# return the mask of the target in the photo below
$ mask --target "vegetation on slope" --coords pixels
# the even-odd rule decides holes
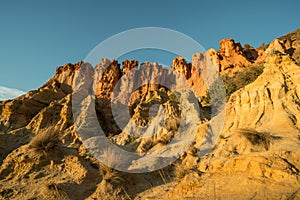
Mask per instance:
[[[221,76],[221,77],[223,81],[224,88],[226,92],[226,99],[228,100],[232,93],[233,93],[239,89],[242,88],[256,80],[258,76],[262,74],[264,68],[263,64],[259,66],[255,66],[247,68],[246,67],[243,71],[235,72],[231,77],[227,74]],[[211,94],[214,93],[219,93],[220,91],[220,81],[219,79],[216,81],[211,85],[209,90],[206,96],[203,98],[202,102],[205,106],[206,105],[216,104],[216,102],[211,102],[211,96],[215,96],[217,102],[220,99],[217,99],[218,95],[219,94]]]
[[[257,66],[246,68],[243,71],[237,72],[232,76],[229,76],[226,74],[222,76],[224,85],[226,92],[226,96],[228,100],[230,96],[233,92],[234,92],[241,88],[242,88],[251,83],[255,81],[260,74],[262,74],[264,67],[263,65],[259,65],[261,66]]]

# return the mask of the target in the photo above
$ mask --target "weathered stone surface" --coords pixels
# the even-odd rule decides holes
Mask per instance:
[[[299,189],[300,157],[299,145],[300,115],[300,87],[299,46],[299,29],[292,33],[272,41],[265,52],[264,48],[243,47],[232,39],[225,39],[220,42],[220,51],[211,49],[204,53],[195,53],[190,64],[182,57],[175,58],[171,68],[165,68],[156,63],[143,63],[139,68],[136,60],[122,62],[122,68],[116,60],[102,59],[94,69],[86,63],[68,64],[58,67],[54,76],[41,87],[13,100],[0,102],[0,199],[46,199],[59,197],[63,199],[74,198],[108,198],[105,192],[108,187],[112,191],[122,188],[121,192],[115,195],[120,198],[123,190],[133,198],[200,199],[225,199],[229,198],[244,199],[279,199],[300,199]],[[198,130],[191,145],[178,159],[184,175],[175,181],[173,177],[173,166],[151,173],[138,175],[126,174],[119,178],[127,181],[114,184],[110,182],[116,174],[108,168],[108,176],[102,170],[106,167],[98,166],[98,161],[91,156],[81,141],[97,136],[97,132],[85,135],[78,135],[78,130],[83,129],[93,131],[100,124],[111,141],[116,143],[126,150],[142,153],[154,152],[163,148],[175,137],[182,119],[185,123],[186,134]],[[230,73],[261,64],[265,66],[264,71],[255,81],[232,94],[226,105],[226,119],[221,135],[212,151],[200,158],[202,147],[206,141],[212,138],[213,121],[215,117],[202,119],[200,113],[193,108],[198,104],[189,102],[185,105],[178,103],[183,99],[189,99],[190,92],[184,91],[191,88],[197,97],[205,95],[208,87],[219,74],[215,72]],[[59,153],[44,158],[36,156],[31,147],[31,139],[51,126],[59,132]],[[77,100],[81,102],[86,112],[79,112],[79,127],[74,126],[72,104]],[[116,116],[122,118],[124,113],[118,110],[125,107],[129,113],[130,121],[124,120],[121,128],[114,120]],[[145,159],[137,164],[132,162],[131,168],[153,168],[151,160]],[[142,133],[138,126],[147,127],[144,137],[138,138]],[[112,154],[112,160],[125,159]],[[96,101],[93,105],[92,91],[95,91]],[[170,149],[177,150],[178,146],[170,144]],[[186,82],[179,80],[180,75]],[[197,124],[196,130],[192,123]],[[77,97],[74,91],[80,93]],[[181,111],[186,106],[186,112]],[[96,117],[90,118],[96,112]]]

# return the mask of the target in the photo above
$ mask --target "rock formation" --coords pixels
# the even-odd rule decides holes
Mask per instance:
[[[298,29],[294,31],[279,38],[279,39],[282,43],[283,44],[286,51],[285,53],[288,53],[296,62],[298,65],[300,62],[300,51],[299,47],[300,43],[300,29]]]
[[[297,191],[300,165],[299,158],[300,154],[299,147],[299,98],[299,88],[296,83],[300,81],[299,67],[289,56],[275,50],[267,54],[264,72],[257,80],[234,93],[227,104],[225,125],[219,141],[215,148],[212,152],[202,159],[198,167],[199,171],[203,172],[207,175],[202,178],[201,188],[208,188],[212,182],[219,182],[213,186],[217,196],[224,198],[229,197],[234,198],[238,198],[238,194],[243,193],[245,200],[254,196],[259,199],[264,198],[276,198],[283,195],[287,198],[294,193],[298,198],[299,195]],[[199,194],[206,195],[206,189],[198,189]],[[266,185],[258,183],[263,180]],[[182,184],[178,189],[181,191]],[[225,173],[227,178],[223,179]]]
[[[229,119],[235,119],[230,122],[228,121],[227,131],[238,128],[245,127],[250,127],[250,128],[273,131],[294,132],[300,128],[297,123],[299,116],[298,109],[299,111],[299,105],[294,103],[299,101],[298,95],[299,91],[297,84],[300,79],[299,70],[299,66],[291,59],[289,55],[288,55],[275,50],[269,53],[266,59],[265,68],[263,74],[254,82],[248,85],[244,88],[238,91],[232,95],[227,105],[228,113],[227,115]],[[243,116],[243,118],[239,118],[239,116]]]
[[[299,29],[289,34],[274,40],[265,48],[255,48],[237,43],[232,39],[220,40],[220,50],[211,49],[204,53],[195,53],[190,64],[181,55],[173,60],[172,67],[166,68],[156,63],[142,63],[138,66],[138,60],[123,61],[121,66],[116,60],[102,59],[95,68],[84,62],[57,67],[55,75],[38,89],[14,99],[0,102],[0,198],[7,199],[95,199],[121,198],[130,199],[164,198],[179,199],[185,198],[224,199],[230,198],[255,199],[275,198],[294,199],[300,198],[299,188],[300,162],[299,140],[300,100],[299,33]],[[118,145],[122,149],[143,154],[159,151],[168,145],[170,150],[179,148],[171,142],[175,139],[196,130],[187,149],[183,152],[174,164],[150,173],[132,174],[114,170],[95,159],[87,145],[91,146],[97,143],[97,132],[93,132],[99,123],[104,132],[103,138]],[[264,71],[255,81],[233,93],[226,104],[226,117],[223,125],[218,117],[223,113],[211,115],[212,109],[202,107],[199,101],[218,77],[218,72],[231,75],[248,67],[264,64]],[[140,168],[152,170],[151,160],[141,158],[126,167],[133,169]],[[212,150],[206,153],[203,147],[214,139],[214,123],[221,128],[221,134]],[[101,153],[108,155],[112,163],[125,158],[109,151]],[[85,129],[91,134],[80,135],[79,131]],[[75,103],[80,103],[81,110],[74,109]],[[91,111],[96,112],[96,117],[89,116]],[[198,106],[200,110],[194,109]]]
[[[219,51],[214,51],[216,50],[210,49],[208,52],[214,64],[218,67],[219,67],[219,71],[224,74],[225,73],[233,73],[237,71],[239,71],[246,67],[252,66],[256,66],[262,64],[264,61],[264,51],[259,49],[256,49],[250,46],[247,49],[242,47],[240,43],[237,43],[231,38],[227,39],[224,39],[220,41],[220,46]]]

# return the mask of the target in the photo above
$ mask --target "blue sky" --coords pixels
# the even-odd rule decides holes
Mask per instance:
[[[220,39],[232,37],[237,41],[257,46],[264,42],[269,42],[274,38],[292,31],[300,27],[300,1],[296,0],[276,1],[260,1],[256,0],[246,1],[217,1],[195,1],[191,0],[183,1],[170,0],[160,1],[156,0],[146,1],[139,0],[117,1],[72,0],[68,1],[48,0],[28,0],[24,1],[8,0],[1,0],[0,5],[0,58],[1,62],[0,85],[25,91],[37,88],[47,81],[55,72],[55,67],[69,62],[74,63],[84,59],[94,47],[102,41],[115,34],[129,29],[141,27],[162,27],[172,29],[183,33],[193,38],[205,48],[218,48]],[[155,60],[160,54],[152,54],[151,60]],[[143,55],[138,55],[138,59],[143,59]]]

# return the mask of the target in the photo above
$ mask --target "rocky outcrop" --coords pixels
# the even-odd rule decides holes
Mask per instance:
[[[224,39],[220,41],[220,45],[219,52],[221,56],[226,58],[231,57],[233,57],[239,55],[243,55],[243,49],[240,43],[235,43],[234,39],[232,38],[228,38],[230,39]]]
[[[267,49],[266,48],[266,52],[270,54],[271,53],[273,52],[271,51],[277,51],[284,54],[286,53],[286,49],[284,44],[283,41],[282,41],[278,39],[274,39],[269,45]]]
[[[0,130],[5,132],[13,130],[27,126],[35,116],[45,108],[51,105],[52,102],[58,101],[64,98],[69,94],[71,94],[73,81],[77,70],[81,67],[82,61],[74,65],[70,64],[58,67],[54,76],[44,85],[37,90],[32,91],[13,100],[1,102],[0,110],[1,114],[0,123]]]
[[[2,163],[3,159],[13,150],[18,148],[28,143],[32,137],[51,125],[56,125],[56,128],[61,131],[62,137],[66,145],[70,144],[75,141],[79,142],[72,131],[71,131],[73,126],[72,117],[71,96],[73,80],[82,64],[81,62],[74,65],[70,64],[56,68],[57,70],[53,77],[45,84],[37,90],[31,91],[13,100],[5,101],[0,103],[0,111],[1,115],[0,122],[0,146],[1,151],[0,156],[0,163]]]
[[[264,71],[258,79],[252,83],[232,94],[227,104],[225,124],[221,135],[214,149],[209,153],[199,160],[197,152],[203,143],[203,132],[208,130],[211,122],[200,125],[194,144],[183,158],[180,167],[176,168],[178,173],[187,173],[177,183],[171,182],[166,189],[163,185],[154,190],[158,193],[165,193],[165,198],[196,198],[200,196],[205,199],[214,198],[222,198],[247,199],[254,198],[261,199],[282,197],[287,198],[299,198],[300,194],[298,189],[300,185],[299,180],[300,165],[299,136],[299,88],[296,83],[300,81],[300,68],[289,54],[283,53],[273,49],[267,53]],[[154,191],[145,191],[138,198],[158,197]]]
[[[243,50],[242,52],[243,49],[240,43],[235,43],[235,41],[231,38],[227,39],[224,39],[220,41],[220,47],[219,52],[221,69],[220,72],[225,72],[225,70],[231,69],[235,71],[243,67],[247,67],[251,64],[250,63],[246,58],[244,55]]]
[[[239,42],[235,42],[233,38],[227,38],[229,39],[224,39],[220,41],[220,46],[219,50],[210,49],[205,53],[206,59],[210,59],[211,65],[215,66],[221,74],[227,74],[231,75],[238,71],[242,71],[244,67],[257,66],[262,65],[265,61],[265,54],[263,49],[253,48],[249,44],[247,48],[243,48]]]
[[[263,55],[263,51],[258,50],[252,47],[249,47],[246,49],[243,48],[240,43],[237,43],[231,38],[227,39],[224,39],[220,41],[220,45],[219,54],[220,61],[219,62],[221,67],[220,72],[225,73],[229,70],[231,74],[232,73],[238,71],[240,71],[242,68],[261,64],[260,62],[263,62],[261,58]]]
[[[285,50],[285,53],[288,53],[299,65],[300,61],[300,29],[298,29],[294,31],[279,38],[279,39],[284,46]]]
[[[100,63],[96,65],[95,71],[98,72],[94,75],[96,76],[94,84],[95,84],[95,95],[96,97],[102,99],[100,98],[110,99],[114,89],[122,74],[122,72],[120,68],[120,64],[115,60],[110,61],[107,59],[102,59]]]
[[[288,132],[288,130],[295,132],[300,128],[297,122],[300,116],[298,112],[300,108],[297,102],[299,102],[299,87],[297,87],[297,82],[300,81],[299,71],[299,67],[287,54],[283,54],[275,50],[275,51],[269,53],[266,59],[265,68],[263,74],[254,82],[239,90],[232,95],[227,106],[228,113],[227,114],[228,118],[226,128],[227,132],[232,129],[248,127],[256,129],[267,130],[273,130],[277,132]]]
[[[211,49],[205,53],[197,53],[193,54],[191,63],[189,63],[181,56],[176,57],[173,61],[172,69],[176,72],[186,80],[188,84],[186,87],[189,87],[194,93],[197,97],[201,97],[206,96],[209,87],[219,75],[219,70],[221,65],[219,61],[219,54],[215,50]]]
[[[128,112],[128,109],[131,116],[138,116],[142,114],[138,119],[137,124],[141,125],[147,123],[148,120],[141,116],[147,115],[148,109],[146,109],[145,114],[139,113],[145,111],[137,109],[141,102],[145,102],[150,93],[163,89],[174,88],[175,84],[175,78],[172,74],[172,70],[165,69],[157,63],[151,64],[147,62],[142,64],[138,69],[138,62],[135,60],[129,61],[124,59],[122,69],[116,60],[111,61],[104,59],[96,66],[94,75],[90,78],[94,77],[94,84],[96,100],[96,107],[98,114],[101,118],[100,123],[108,134],[114,135],[119,134],[121,130],[116,123],[113,118],[118,116],[112,116],[115,115],[121,115]],[[123,126],[127,124],[129,119],[124,119]]]
[[[211,49],[204,53],[195,53],[190,64],[182,57],[175,58],[170,69],[155,63],[144,62],[139,66],[136,60],[122,62],[122,66],[115,60],[102,59],[94,69],[86,63],[68,64],[58,67],[54,76],[43,86],[13,100],[0,102],[0,198],[8,199],[59,198],[107,198],[106,186],[115,191],[120,191],[115,197],[123,193],[131,198],[173,198],[240,198],[251,199],[279,198],[294,199],[299,198],[300,155],[299,146],[300,114],[300,89],[298,85],[300,81],[299,54],[299,30],[271,42],[266,51],[248,46],[243,47],[232,39],[225,39],[220,42],[220,51]],[[126,174],[119,175],[109,168],[103,173],[103,166],[99,167],[96,159],[90,154],[93,149],[85,149],[100,141],[92,138],[100,136],[95,128],[100,125],[105,134],[101,137],[106,141],[116,143],[118,148],[142,155],[160,151],[165,147],[166,159],[178,159],[175,171],[173,165],[156,172],[138,175]],[[200,116],[205,112],[210,115],[212,110],[197,110],[198,102],[191,90],[199,97],[203,96],[218,77],[218,73],[232,73],[243,68],[264,63],[264,71],[255,81],[232,94],[226,105],[226,120],[223,125],[217,114],[206,118]],[[32,149],[32,140],[50,127],[59,134],[57,147],[59,153],[45,154],[51,146],[40,149],[41,155],[37,156]],[[154,169],[153,160],[162,163],[159,157],[143,158],[138,157],[128,165],[128,169]],[[222,128],[222,133],[211,152],[204,152],[203,147],[213,139],[214,122]],[[77,123],[83,126],[75,126],[73,116],[77,116],[73,107],[76,102],[82,106]],[[189,139],[189,147],[182,152],[177,152],[179,143],[183,138]],[[107,152],[111,162],[126,159],[121,155],[115,155]],[[81,129],[86,129],[89,134],[83,135],[78,134]],[[113,181],[125,179],[114,186]],[[96,110],[96,118],[89,115]],[[88,144],[81,142],[89,138]],[[194,131],[196,135],[188,135]],[[181,177],[174,181],[173,177]],[[94,103],[92,93],[96,98]],[[118,184],[120,189],[114,188]],[[176,155],[169,153],[175,151]],[[84,121],[90,126],[85,126]]]
[[[172,63],[172,68],[177,72],[181,74],[187,79],[189,79],[191,76],[191,63],[187,63],[185,59],[181,56],[179,56],[175,58]]]
[[[122,73],[125,74],[129,72],[133,69],[138,67],[138,61],[136,60],[124,60],[122,63]]]
[[[210,48],[212,49],[209,49],[206,53],[209,57],[211,60],[213,65],[217,68],[219,72],[222,70],[220,61],[222,60],[222,56],[214,49]]]
[[[254,82],[232,94],[226,107],[226,116],[225,123],[222,134],[213,151],[208,154],[196,165],[199,171],[207,174],[200,179],[204,184],[197,188],[208,188],[211,182],[217,181],[219,184],[213,184],[214,190],[213,194],[204,189],[183,190],[189,183],[193,181],[189,176],[179,184],[171,190],[170,196],[184,192],[183,196],[191,194],[189,192],[197,190],[197,194],[209,195],[215,195],[216,198],[230,196],[235,198],[235,194],[243,193],[246,199],[254,196],[259,199],[264,198],[276,198],[281,195],[288,197],[292,195],[299,197],[298,189],[299,185],[299,173],[300,165],[299,158],[300,154],[299,147],[299,111],[300,109],[299,88],[296,83],[300,81],[300,68],[288,54],[284,54],[274,49],[268,52],[263,74]],[[262,192],[257,193],[255,188],[264,188]],[[196,141],[201,141],[200,135]],[[282,188],[290,188],[288,191]],[[265,184],[260,184],[262,180]]]

